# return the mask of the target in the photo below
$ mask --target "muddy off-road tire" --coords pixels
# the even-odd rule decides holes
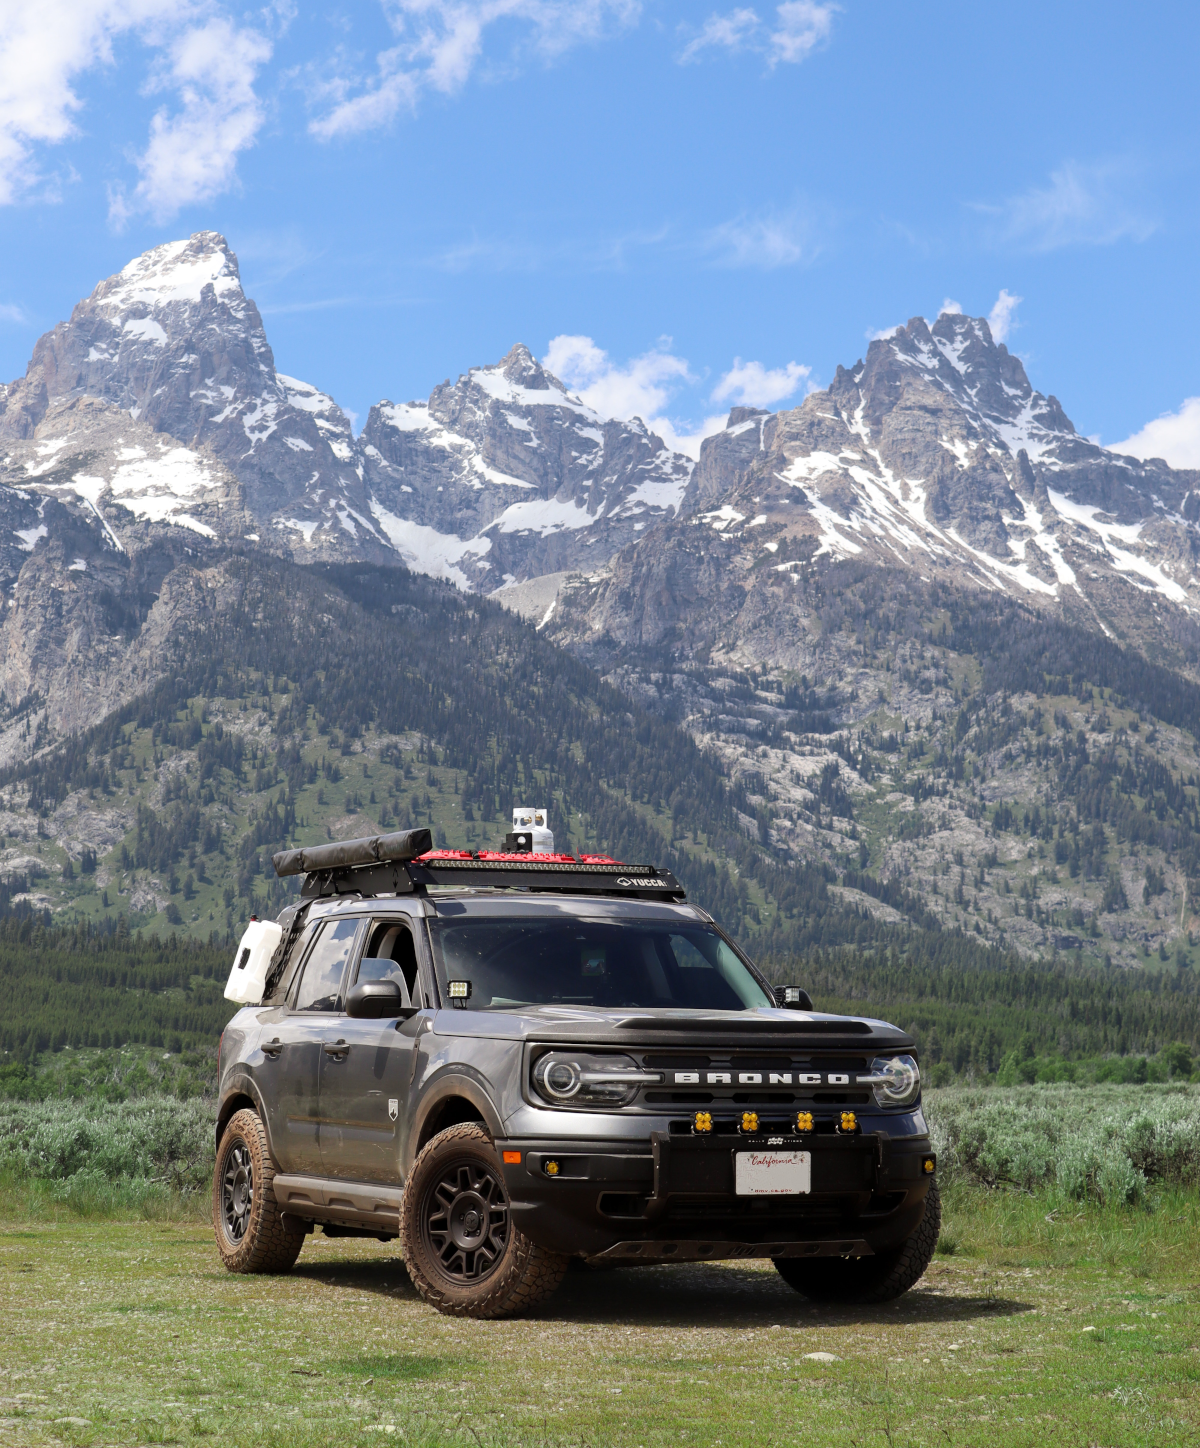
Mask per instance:
[[[480,1125],[467,1123],[450,1127],[431,1139],[418,1155],[406,1182],[400,1218],[400,1238],[405,1264],[416,1289],[425,1301],[445,1314],[479,1318],[499,1318],[527,1311],[543,1301],[559,1286],[569,1259],[536,1246],[512,1224],[502,1170],[493,1143]]]
[[[218,1249],[227,1271],[246,1273],[279,1273],[288,1271],[295,1263],[306,1236],[281,1215],[273,1191],[275,1168],[269,1154],[266,1134],[260,1118],[253,1110],[243,1109],[233,1114],[223,1133],[216,1160],[213,1183],[213,1222]]]
[[[774,1258],[774,1264],[784,1281],[803,1295],[817,1302],[861,1305],[886,1302],[902,1295],[920,1279],[934,1254],[941,1223],[940,1196],[936,1181],[930,1183],[923,1218],[915,1233],[897,1249],[861,1258]]]

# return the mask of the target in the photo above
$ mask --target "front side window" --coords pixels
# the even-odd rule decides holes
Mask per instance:
[[[394,980],[401,988],[402,996],[406,1003],[419,1003],[418,967],[413,934],[407,923],[390,920],[373,922],[367,945],[356,972],[356,982]]]
[[[449,998],[448,981],[470,982],[465,1004],[473,1009],[501,1009],[543,1004],[621,1008],[756,1009],[774,1004],[743,960],[712,927],[644,922],[469,916],[431,921],[436,968],[443,999]]]
[[[341,984],[360,924],[356,919],[325,922],[305,963],[295,1006],[296,1011],[340,1011],[343,1007]]]

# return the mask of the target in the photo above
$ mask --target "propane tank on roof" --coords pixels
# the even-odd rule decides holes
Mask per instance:
[[[513,811],[513,830],[505,839],[505,849],[514,852],[529,852],[541,854],[553,854],[555,849],[553,832],[548,828],[548,812],[545,808],[515,807]]]

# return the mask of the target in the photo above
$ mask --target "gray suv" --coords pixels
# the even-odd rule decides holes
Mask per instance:
[[[815,1013],[803,989],[774,987],[668,872],[604,859],[430,852],[427,830],[277,855],[278,873],[306,875],[300,904],[285,911],[260,1004],[243,1007],[222,1034],[213,1211],[218,1248],[230,1271],[286,1271],[317,1224],[327,1236],[399,1237],[407,1268],[420,1295],[444,1313],[494,1318],[531,1308],[555,1289],[572,1257],[616,1265],[768,1257],[788,1284],[816,1301],[877,1302],[903,1294],[922,1274],[934,1251],[941,1214],[912,1038],[885,1022]]]

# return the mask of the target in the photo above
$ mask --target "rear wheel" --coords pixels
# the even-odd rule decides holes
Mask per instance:
[[[938,1237],[941,1219],[940,1196],[936,1182],[931,1182],[925,1201],[924,1216],[915,1233],[898,1248],[861,1258],[773,1258],[775,1267],[788,1285],[814,1301],[850,1304],[867,1304],[885,1302],[901,1296],[920,1279],[932,1258]]]
[[[481,1126],[466,1122],[439,1133],[420,1152],[406,1182],[400,1221],[401,1245],[410,1277],[424,1300],[446,1314],[495,1319],[525,1311],[547,1298],[561,1282],[568,1259],[537,1246],[512,1224],[501,1168],[493,1144]]]
[[[272,1189],[275,1172],[262,1122],[254,1110],[244,1109],[235,1113],[225,1128],[217,1154],[213,1183],[213,1220],[218,1249],[227,1270],[245,1273],[273,1273],[289,1271],[299,1254],[306,1234],[281,1214]]]

